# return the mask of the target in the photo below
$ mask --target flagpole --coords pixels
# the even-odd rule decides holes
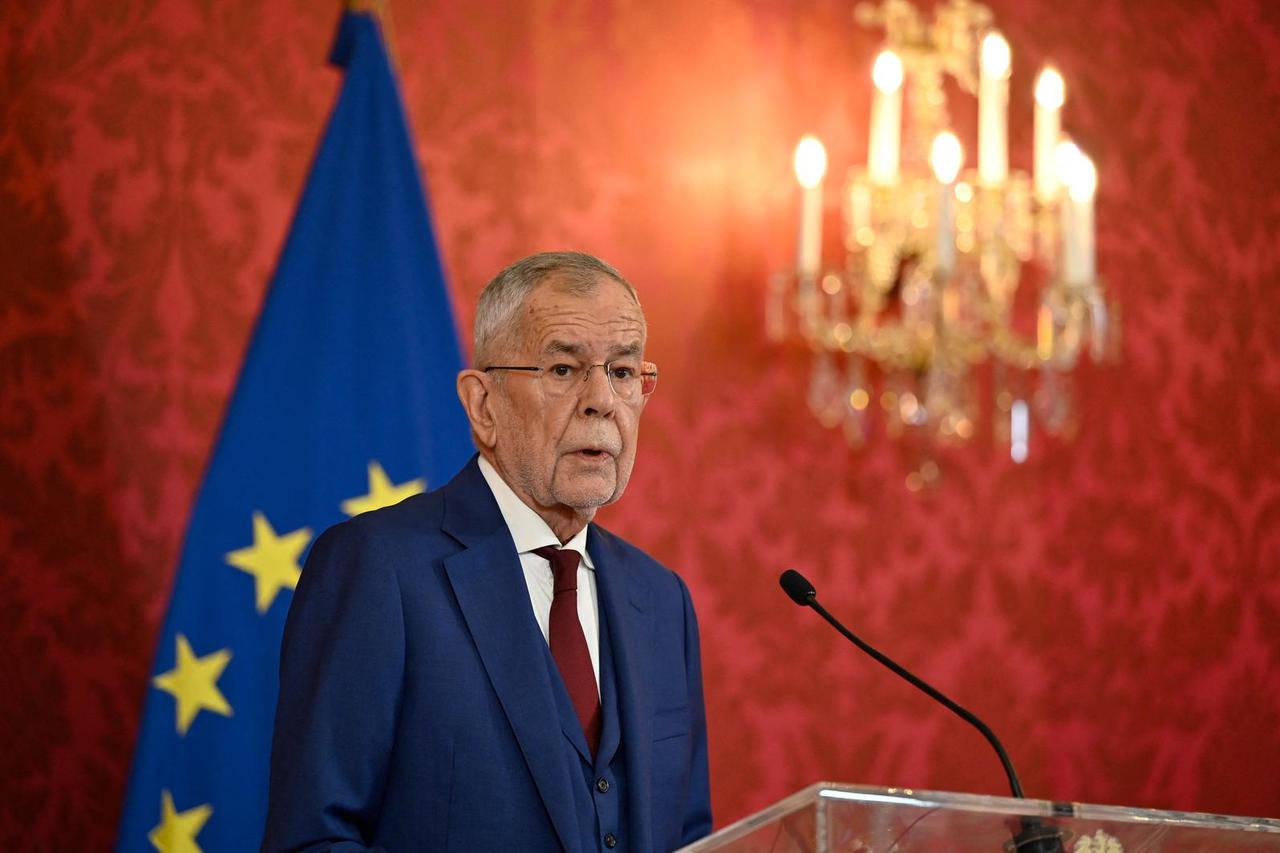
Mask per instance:
[[[400,65],[395,35],[395,30],[389,0],[344,0],[344,8],[355,13],[367,13],[371,15],[377,20],[390,61],[398,78],[402,70]]]

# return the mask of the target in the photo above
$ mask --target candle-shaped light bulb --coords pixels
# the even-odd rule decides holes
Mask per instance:
[[[810,134],[802,137],[795,150],[794,167],[797,179],[802,188],[797,263],[798,274],[804,277],[815,277],[819,271],[821,255],[823,198],[822,184],[827,168],[827,158],[825,147],[816,136]]]
[[[1070,186],[1073,179],[1077,160],[1084,155],[1075,143],[1068,139],[1063,139],[1054,148],[1054,168],[1056,179],[1061,185]]]
[[[885,93],[890,93],[899,89],[903,83],[904,73],[902,61],[896,53],[886,50],[877,55],[873,65],[872,76],[876,88]]]
[[[980,57],[979,103],[979,177],[983,184],[990,186],[1003,184],[1008,175],[1007,135],[1008,81],[1011,64],[1011,54],[1008,42],[995,30],[985,36],[981,44]]]
[[[963,150],[961,144],[955,134],[949,131],[945,131],[936,135],[931,147],[930,162],[937,180],[942,184],[949,185],[954,182],[963,164]]]
[[[1097,171],[1092,161],[1073,142],[1065,141],[1057,146],[1055,160],[1058,179],[1067,189],[1067,196],[1063,201],[1061,210],[1063,255],[1062,264],[1062,279],[1068,283],[1081,284],[1090,282],[1095,278],[1094,201],[1097,185]]]
[[[1060,185],[1056,174],[1055,150],[1059,142],[1061,122],[1061,109],[1065,100],[1065,85],[1061,74],[1051,66],[1046,66],[1038,76],[1035,91],[1034,148],[1034,184],[1037,197],[1044,203],[1052,201],[1057,194]]]
[[[827,167],[827,156],[825,147],[817,137],[811,134],[807,134],[801,138],[795,150],[794,159],[794,167],[796,176],[801,186],[807,189],[812,189],[818,186],[824,178]]]
[[[881,185],[889,185],[896,181],[899,169],[902,96],[905,73],[901,58],[894,52],[886,50],[880,53],[873,64],[872,75],[874,86],[868,160],[868,173],[872,182]]]
[[[1096,192],[1098,179],[1096,167],[1091,159],[1077,149],[1077,156],[1071,178],[1068,184],[1068,193],[1073,200],[1080,203],[1093,201]]]
[[[1091,158],[1081,152],[1077,161],[1074,177],[1067,187],[1069,197],[1074,208],[1073,226],[1078,232],[1077,237],[1080,245],[1078,277],[1072,281],[1080,283],[1092,283],[1096,276],[1094,201],[1098,180],[1097,170]]]
[[[939,280],[947,279],[955,265],[956,244],[952,210],[953,185],[963,164],[963,150],[957,136],[948,130],[937,134],[931,145],[930,162],[938,183],[938,196],[936,246],[936,267]]]
[[[983,39],[981,46],[981,71],[983,75],[995,78],[1004,78],[1009,76],[1011,64],[1011,50],[1007,41],[998,31],[990,31]]]
[[[1065,101],[1065,83],[1060,73],[1051,66],[1046,66],[1038,76],[1035,91],[1035,98],[1037,105],[1053,109],[1061,108]]]

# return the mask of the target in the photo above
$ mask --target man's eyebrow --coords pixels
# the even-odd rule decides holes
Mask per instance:
[[[616,357],[638,355],[642,352],[642,346],[638,341],[623,345],[617,345],[611,348],[610,352],[612,356]]]
[[[586,348],[580,344],[556,339],[552,339],[544,346],[543,351],[546,355],[564,354],[582,357],[586,356]],[[611,357],[617,357],[639,355],[642,351],[642,346],[640,342],[634,341],[630,343],[614,345],[609,350]]]
[[[553,339],[544,346],[543,351],[546,354],[566,354],[580,356],[584,354],[584,347],[580,344],[568,342],[556,339]]]

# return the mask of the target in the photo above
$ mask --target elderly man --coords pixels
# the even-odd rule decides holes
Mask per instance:
[[[333,527],[314,544],[291,606],[282,649],[280,696],[271,761],[270,800],[263,850],[665,851],[695,840],[710,830],[706,736],[697,627],[689,592],[680,578],[625,541],[590,523],[597,509],[621,497],[633,468],[640,415],[657,382],[657,368],[642,360],[647,326],[634,290],[616,270],[596,258],[576,253],[547,253],[520,260],[492,279],[480,297],[475,324],[475,368],[461,371],[456,384],[480,453],[445,487]]]

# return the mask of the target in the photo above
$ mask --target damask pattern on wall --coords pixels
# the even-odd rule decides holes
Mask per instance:
[[[1068,124],[1099,164],[1099,268],[1125,311],[1122,364],[1082,370],[1080,435],[1069,445],[1034,437],[1029,462],[1014,466],[984,432],[971,447],[944,454],[938,489],[907,492],[904,450],[878,435],[856,453],[805,410],[806,353],[762,341],[766,277],[793,259],[795,197],[789,150],[803,131],[820,132],[837,164],[865,161],[868,69],[876,37],[855,27],[849,0],[746,0],[710,5],[648,0],[393,4],[395,48],[462,328],[482,284],[508,260],[557,246],[595,251],[620,267],[639,287],[663,384],[647,410],[638,467],[625,499],[600,518],[688,578],[701,619],[717,820],[723,825],[817,779],[1002,793],[999,765],[978,736],[864,658],[777,590],[777,573],[792,565],[814,579],[829,609],[988,720],[1008,745],[1030,796],[1280,816],[1280,168],[1280,11],[1265,0],[1002,0],[990,4],[1014,48],[1012,165],[1029,166],[1032,76],[1053,59],[1069,83]],[[73,0],[64,4],[9,4],[0,15],[0,642],[6,698],[0,702],[0,837],[30,839],[32,849],[104,849],[113,837],[156,635],[189,507],[338,77],[322,63],[338,12],[327,5]]]

